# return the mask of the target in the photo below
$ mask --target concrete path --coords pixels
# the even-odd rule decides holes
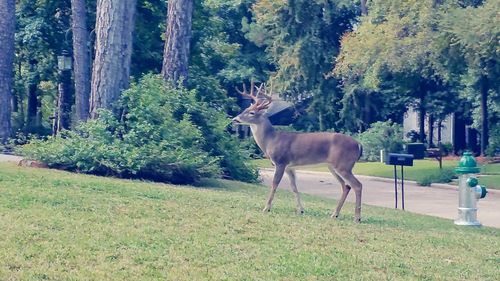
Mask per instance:
[[[0,154],[0,162],[10,162],[19,163],[23,158],[19,156],[10,155]]]
[[[405,181],[405,211],[451,219],[456,219],[457,215],[458,201],[458,192],[456,186],[446,185],[440,185],[437,187],[424,187]],[[341,195],[341,188],[339,183],[331,174],[322,172],[297,171],[297,184],[299,192],[314,195],[338,199]],[[363,176],[357,176],[363,185],[363,196],[362,200],[363,204],[394,208],[394,184],[392,180]],[[478,201],[478,219],[483,225],[500,228],[500,191],[494,190],[489,190],[487,197]],[[269,186],[272,180],[273,173],[273,169],[261,169],[261,176],[265,184]],[[285,174],[279,188],[290,190],[290,184],[287,176]],[[401,189],[399,185],[398,192],[398,208],[401,208]],[[348,196],[347,201],[354,202],[356,197],[352,191]],[[307,213],[307,200],[304,204]],[[332,210],[336,205],[332,204]]]

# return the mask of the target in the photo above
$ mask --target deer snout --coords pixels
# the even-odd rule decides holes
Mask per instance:
[[[234,123],[242,123],[240,119],[239,120],[239,116],[237,116],[233,118],[232,121]]]

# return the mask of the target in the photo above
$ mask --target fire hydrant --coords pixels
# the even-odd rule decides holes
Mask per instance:
[[[481,224],[477,219],[477,201],[485,197],[487,193],[486,187],[478,185],[478,179],[472,174],[477,174],[480,170],[474,158],[470,152],[465,152],[458,165],[455,170],[459,177],[459,196],[458,219],[454,221],[456,225],[481,226]]]

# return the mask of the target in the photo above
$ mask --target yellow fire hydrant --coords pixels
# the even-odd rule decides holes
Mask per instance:
[[[476,161],[470,152],[465,152],[458,165],[455,169],[455,171],[458,175],[459,179],[459,198],[458,217],[455,221],[455,225],[481,226],[481,223],[477,219],[477,201],[485,197],[487,193],[486,187],[478,184],[478,179],[473,175],[479,173],[480,169],[477,165]]]

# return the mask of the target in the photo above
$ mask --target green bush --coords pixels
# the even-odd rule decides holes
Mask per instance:
[[[489,134],[489,143],[486,151],[485,151],[488,156],[495,156],[500,155],[500,124],[496,124],[490,129]]]
[[[442,144],[442,149],[444,156],[446,156],[453,152],[453,144],[449,142],[445,143]]]
[[[237,142],[226,130],[230,120],[215,108],[203,102],[197,101],[195,91],[188,91],[182,88],[176,89],[157,76],[147,75],[139,82],[123,93],[120,103],[123,113],[120,119],[107,110],[99,111],[99,118],[80,125],[75,131],[66,131],[55,137],[50,137],[46,140],[33,140],[19,150],[26,157],[46,162],[49,166],[87,173],[125,177],[133,177],[178,183],[189,183],[204,177],[210,177],[222,174],[227,177],[247,181],[254,181],[257,176],[256,170],[245,165],[245,159],[241,156]]]
[[[397,153],[402,151],[403,147],[403,131],[401,126],[389,120],[384,122],[374,122],[369,129],[364,132],[359,134],[356,138],[360,141],[363,146],[363,152],[362,159],[369,161],[380,161],[380,150],[385,150],[387,154],[390,152]]]
[[[417,180],[417,184],[423,186],[429,186],[433,183],[448,183],[452,181],[456,176],[452,169],[444,169],[442,170],[441,170],[437,173],[428,175],[423,178],[419,180]]]

